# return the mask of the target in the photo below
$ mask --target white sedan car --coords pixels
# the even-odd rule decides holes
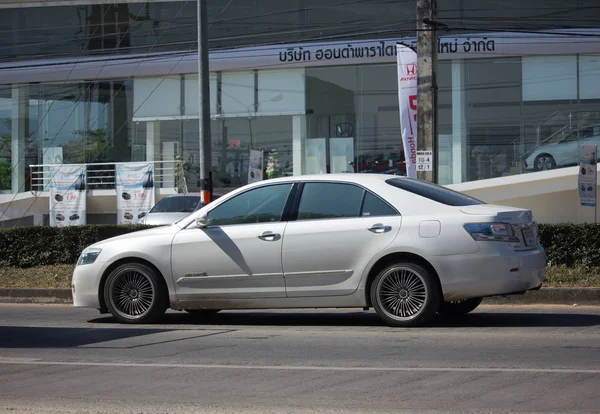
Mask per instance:
[[[484,297],[517,293],[539,288],[545,276],[545,251],[538,242],[537,227],[529,210],[490,205],[433,184],[406,178],[372,174],[345,174],[280,178],[248,185],[224,196],[174,225],[136,232],[99,242],[83,251],[74,272],[72,285],[74,306],[95,308],[110,313],[121,323],[141,323],[155,321],[168,308],[206,315],[226,309],[319,308],[374,308],[383,321],[392,326],[414,326],[428,323],[436,313],[463,314],[475,309]]]

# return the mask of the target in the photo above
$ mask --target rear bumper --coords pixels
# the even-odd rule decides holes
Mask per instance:
[[[540,246],[534,250],[522,251],[514,251],[507,245],[498,249],[498,243],[490,242],[495,244],[485,251],[486,246],[477,254],[437,257],[432,260],[432,264],[437,271],[440,278],[445,301],[462,299],[523,293],[528,290],[539,289],[545,279],[546,263],[546,257],[544,249]]]

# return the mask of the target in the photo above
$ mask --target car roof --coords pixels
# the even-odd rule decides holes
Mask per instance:
[[[403,176],[384,174],[360,173],[346,173],[344,174],[321,174],[311,175],[291,176],[272,179],[261,181],[255,184],[271,182],[287,182],[310,181],[341,181],[360,184],[366,184],[379,182],[395,178],[406,178]]]
[[[202,195],[199,193],[179,193],[175,194],[169,195],[165,197],[164,198],[178,197],[189,196],[201,197],[200,196]]]

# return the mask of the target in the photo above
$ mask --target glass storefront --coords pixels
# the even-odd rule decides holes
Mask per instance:
[[[378,64],[213,72],[210,77],[213,176],[215,189],[231,189],[247,184],[250,150],[263,152],[265,177],[321,173],[347,173],[360,172],[404,175],[405,169],[398,105],[396,64]],[[571,55],[506,57],[440,60],[438,71],[438,153],[439,183],[445,184],[499,177],[577,165],[580,144],[600,144],[600,54],[575,54]],[[22,192],[30,189],[30,165],[56,163],[104,163],[138,161],[183,162],[189,191],[199,188],[199,136],[197,75],[176,75],[73,82],[4,85],[0,87],[0,192]],[[160,180],[164,188],[175,187],[174,177]]]
[[[478,180],[577,165],[580,144],[600,144],[600,55],[559,55],[463,60],[456,60],[441,63],[439,70],[439,142],[440,182],[444,184]]]

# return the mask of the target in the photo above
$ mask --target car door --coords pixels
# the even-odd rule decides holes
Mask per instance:
[[[578,164],[578,157],[579,153],[578,148],[578,139],[577,130],[568,135],[556,145],[556,162],[557,166],[563,166],[574,165]]]
[[[379,252],[391,243],[398,233],[401,223],[401,216],[393,207],[378,196],[357,185],[332,181],[328,182],[307,182],[300,185],[298,197],[296,219],[289,222],[285,230],[282,255],[287,297],[316,296],[331,296],[348,295],[356,290],[364,270],[371,259]]]
[[[282,238],[286,224],[281,220],[293,187],[292,182],[273,185],[267,185],[251,189],[216,205],[207,215],[207,227],[200,229],[193,224],[175,235],[172,245],[172,267],[176,293],[179,300],[195,300],[204,298],[219,299],[224,298],[241,299],[285,297],[285,287],[281,260]]]

